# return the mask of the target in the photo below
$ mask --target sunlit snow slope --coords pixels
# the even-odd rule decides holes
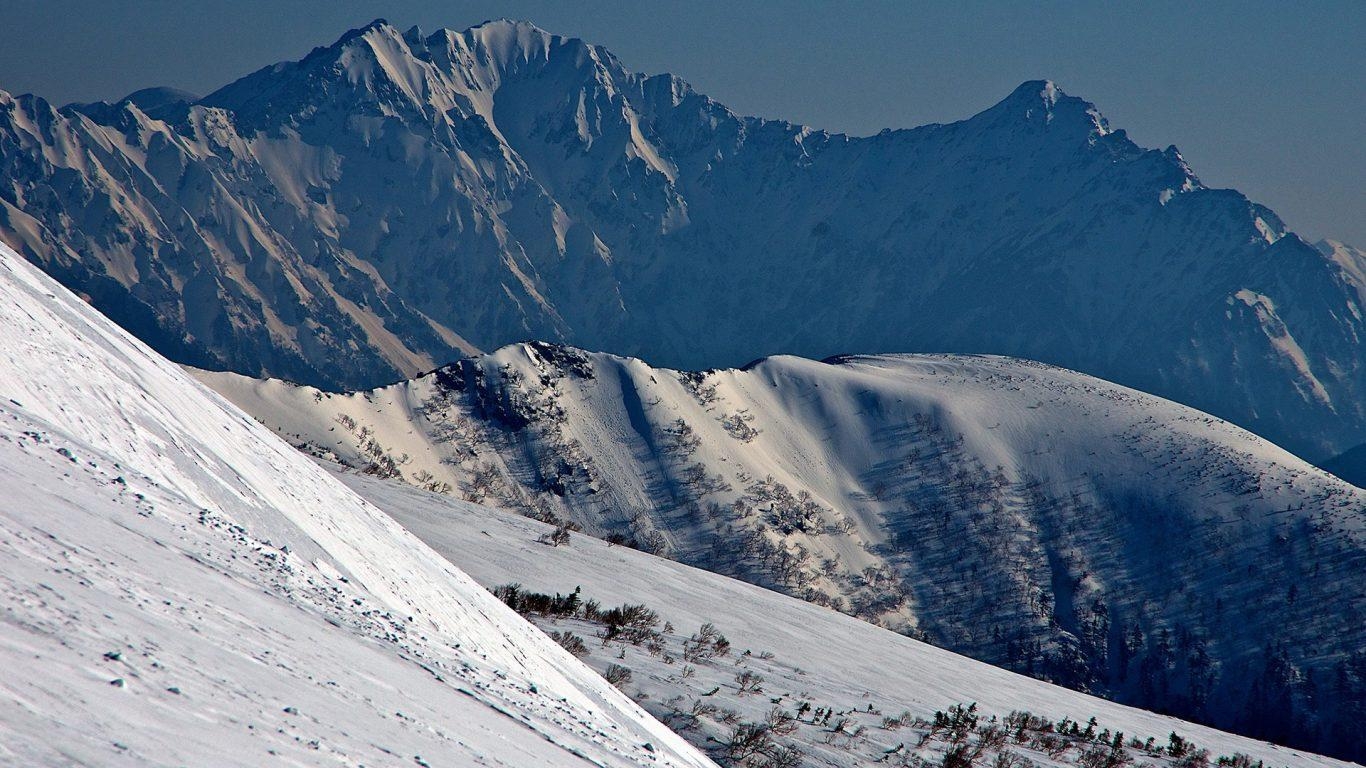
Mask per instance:
[[[1006,358],[973,356],[873,356],[820,361],[773,357],[743,369],[680,374],[631,359],[528,343],[453,365],[409,382],[360,394],[338,395],[220,373],[205,378],[294,443],[368,471],[546,519],[569,518],[599,537],[616,536],[646,550],[830,606],[985,661],[1134,704],[1276,740],[1356,755],[1366,747],[1352,722],[1366,702],[1366,494],[1234,425],[1175,403],[1060,368]]]
[[[276,755],[298,765],[708,765],[707,760],[386,516],[9,251],[0,246],[0,669],[0,763],[18,765],[106,764],[125,758],[138,765],[263,765]]]

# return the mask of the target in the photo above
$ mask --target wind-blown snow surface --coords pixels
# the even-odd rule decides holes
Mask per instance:
[[[570,518],[599,537],[616,536],[669,557],[819,602],[991,663],[1240,731],[1357,754],[1363,744],[1347,722],[1366,700],[1364,607],[1366,603],[1366,494],[1238,427],[1180,405],[1063,369],[1000,357],[878,356],[818,362],[789,357],[769,358],[744,369],[690,374],[648,367],[641,361],[531,343],[509,347],[391,387],[347,396],[227,374],[202,374],[203,379],[293,442],[367,471],[547,519]]]
[[[991,108],[962,121],[855,137],[733,113],[672,75],[637,75],[604,48],[506,20],[426,35],[375,22],[297,60],[266,67],[201,98],[146,90],[114,103],[57,107],[38,97],[0,95],[0,236],[160,351],[181,362],[332,387],[364,388],[426,370],[468,352],[531,338],[562,341],[688,368],[733,365],[780,351],[816,357],[848,352],[986,352],[1047,361],[1168,397],[1235,421],[1313,460],[1366,441],[1365,260],[1349,252],[1329,258],[1290,233],[1272,212],[1234,191],[1205,188],[1175,149],[1143,149],[1107,123],[1095,106],[1044,81],[1026,82]]]
[[[583,599],[596,599],[606,606],[644,604],[676,627],[666,638],[667,651],[678,657],[678,643],[709,621],[730,640],[732,653],[715,664],[674,662],[628,647],[626,659],[617,659],[618,645],[603,646],[574,622],[548,622],[546,628],[577,631],[588,640],[590,664],[620,663],[633,669],[632,689],[649,693],[644,705],[662,716],[701,700],[736,709],[746,721],[761,721],[779,696],[781,707],[793,712],[800,701],[834,707],[868,729],[862,737],[830,738],[830,728],[799,727],[791,740],[808,753],[812,765],[854,765],[885,761],[898,744],[914,743],[914,736],[878,727],[882,716],[908,711],[925,719],[955,703],[976,701],[986,714],[1004,715],[1013,710],[1028,710],[1057,722],[1066,716],[1083,724],[1094,715],[1102,726],[1123,731],[1127,737],[1164,743],[1172,730],[1211,751],[1211,757],[1242,752],[1271,766],[1332,763],[1336,761],[1263,743],[1077,693],[982,664],[830,611],[733,580],[583,536],[573,536],[567,546],[550,547],[536,541],[550,529],[544,524],[355,473],[345,473],[344,481],[490,588],[515,582],[530,590],[565,594],[581,586]],[[734,676],[739,669],[749,669],[765,678],[761,695],[736,696]],[[878,715],[860,715],[871,705]]]
[[[544,765],[709,765],[708,761],[410,534],[309,461],[95,312],[7,249],[0,246],[0,605],[0,667],[0,762],[29,765],[104,764],[126,757],[141,765],[262,765],[277,755],[295,764]]]

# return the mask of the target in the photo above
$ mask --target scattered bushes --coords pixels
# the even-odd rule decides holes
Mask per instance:
[[[749,670],[743,670],[736,675],[735,679],[738,694],[743,695],[749,693],[762,693],[765,680],[762,676]]]
[[[815,707],[804,698],[785,707],[782,689],[767,695],[765,677],[743,666],[748,659],[771,657],[746,653],[737,657],[733,686],[702,683],[711,690],[687,695],[685,688],[650,710],[724,765],[736,768],[792,768],[802,764],[803,755],[791,742],[823,740],[822,749],[865,751],[879,749],[877,741],[905,728],[914,729],[911,738],[882,752],[888,765],[916,768],[1037,768],[1041,764],[1082,768],[1266,768],[1243,753],[1211,759],[1209,753],[1173,731],[1166,741],[1127,739],[1124,733],[1100,727],[1094,717],[1082,722],[1066,718],[1056,722],[1019,710],[1004,717],[982,715],[975,703],[957,704],[935,713],[930,721],[914,717],[908,710],[886,718],[872,703],[847,710],[828,706]],[[619,662],[608,663],[602,676],[613,685],[624,689],[633,682],[633,670],[624,663],[629,645],[638,646],[672,664],[666,645],[674,630],[654,610],[642,604],[624,604],[610,609],[582,596],[579,588],[567,594],[542,594],[511,583],[490,590],[518,613],[580,620],[599,625],[602,644],[620,643]],[[709,622],[682,641],[682,667],[671,679],[683,686],[695,685],[701,667],[713,675],[721,671],[715,660],[730,655],[731,643]],[[589,644],[575,632],[551,630],[547,635],[575,656],[589,655]],[[750,721],[740,711],[757,712],[765,713]],[[733,710],[724,706],[728,696],[731,703],[745,701]],[[882,730],[868,731],[880,721]]]
[[[802,764],[803,754],[797,749],[777,743],[773,737],[774,729],[766,723],[741,722],[736,725],[723,745],[723,758],[731,764],[741,766],[753,766],[757,768],[796,768]]]
[[[582,657],[588,655],[589,650],[583,639],[579,636],[570,631],[560,632],[551,630],[548,635],[560,645],[577,657]]]
[[[710,623],[704,623],[698,631],[690,636],[683,644],[683,656],[686,661],[695,663],[706,661],[718,656],[725,656],[729,651],[731,643]]]
[[[553,530],[538,537],[537,541],[555,547],[569,544],[571,532],[581,530],[579,525],[571,521],[560,521]]]
[[[591,621],[598,621],[606,626],[602,636],[604,645],[613,640],[618,640],[636,645],[659,638],[659,632],[654,629],[659,623],[659,617],[656,612],[642,605],[626,604],[592,616],[584,616]]]

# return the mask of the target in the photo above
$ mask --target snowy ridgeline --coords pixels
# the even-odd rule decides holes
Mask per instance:
[[[1366,439],[1366,373],[1359,350],[1366,333],[1366,257],[1346,247],[1315,251],[1268,210],[1233,190],[1205,188],[1175,148],[1144,149],[1107,123],[1097,107],[1042,80],[1024,83],[994,106],[964,120],[856,137],[735,113],[670,74],[641,75],[602,47],[511,20],[426,35],[378,21],[294,60],[263,68],[200,99],[158,90],[110,103],[58,106],[32,95],[0,94],[0,235],[154,347],[180,361],[333,387],[366,388],[443,364],[463,353],[534,337],[630,354],[677,367],[733,365],[782,350],[816,358],[844,352],[979,351],[1045,360],[1179,400],[1247,426],[1305,457],[1329,456]]]
[[[199,376],[297,446],[372,474],[553,522],[573,523],[592,534],[806,599],[992,663],[1073,687],[1286,743],[1360,757],[1366,750],[1353,713],[1366,704],[1365,531],[1366,494],[1236,426],[1183,406],[1063,369],[999,357],[891,356],[845,358],[823,363],[787,357],[765,359],[745,369],[682,374],[629,359],[542,344],[523,343],[376,391],[345,395],[225,374]]]
[[[277,759],[296,764],[456,766],[477,765],[709,765],[709,761],[409,533],[308,460],[120,330],[8,250],[0,246],[0,666],[0,762],[9,765],[265,765]]]
[[[554,526],[454,500],[347,470],[343,480],[469,572],[688,739],[723,764],[833,766],[874,765],[1002,768],[1156,766],[1246,765],[1259,760],[1270,766],[1335,762],[1105,701],[1012,674],[812,605],[727,578],[573,533],[557,547],[547,543]],[[976,704],[976,727],[968,727],[966,713],[952,717],[953,706]],[[936,725],[937,710],[949,719]],[[1122,748],[1112,746],[1119,731]]]

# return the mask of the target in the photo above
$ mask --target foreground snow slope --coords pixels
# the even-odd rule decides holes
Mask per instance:
[[[704,571],[577,534],[565,546],[551,547],[536,541],[550,529],[545,524],[348,471],[343,480],[490,588],[515,582],[537,592],[566,594],[581,586],[583,599],[596,599],[606,606],[637,602],[658,611],[676,630],[665,633],[666,651],[678,658],[680,641],[710,621],[732,642],[732,652],[715,664],[675,662],[627,647],[621,660],[616,645],[604,647],[583,627],[572,622],[546,623],[546,629],[574,630],[587,640],[589,662],[601,667],[614,662],[633,668],[632,688],[649,694],[644,705],[662,717],[702,700],[738,710],[744,720],[761,720],[775,702],[792,712],[800,701],[833,708],[867,727],[863,736],[830,739],[830,728],[799,727],[790,739],[807,753],[812,765],[870,764],[900,744],[914,743],[913,735],[880,727],[881,717],[906,712],[927,718],[955,703],[978,702],[986,714],[1004,715],[1013,710],[1028,710],[1057,722],[1065,716],[1083,723],[1093,715],[1104,728],[1122,730],[1128,737],[1165,743],[1173,730],[1216,755],[1243,752],[1272,766],[1342,764],[1333,760],[1256,741],[1084,695],[980,663],[832,611]],[[764,678],[762,695],[737,696],[734,677],[739,669],[751,669]],[[1145,762],[1163,764],[1162,759],[1139,755]],[[1056,761],[1075,764],[1076,753]],[[878,714],[864,716],[870,704]]]
[[[708,761],[410,534],[261,427],[123,332],[6,248],[0,247],[0,622],[0,762],[19,764],[101,764],[126,755],[141,765],[222,764],[261,765],[277,754],[298,764],[543,765],[707,765]]]
[[[769,358],[741,370],[684,373],[650,367],[639,360],[528,343],[453,365],[412,381],[364,393],[339,395],[220,373],[204,379],[294,443],[367,471],[546,519],[571,518],[599,537],[617,536],[649,551],[831,606],[970,656],[1074,687],[1253,734],[1353,755],[1366,754],[1351,713],[1366,705],[1366,570],[1366,494],[1236,426],[1180,405],[1064,369],[1009,358],[929,355],[843,358],[823,363],[791,357]]]

